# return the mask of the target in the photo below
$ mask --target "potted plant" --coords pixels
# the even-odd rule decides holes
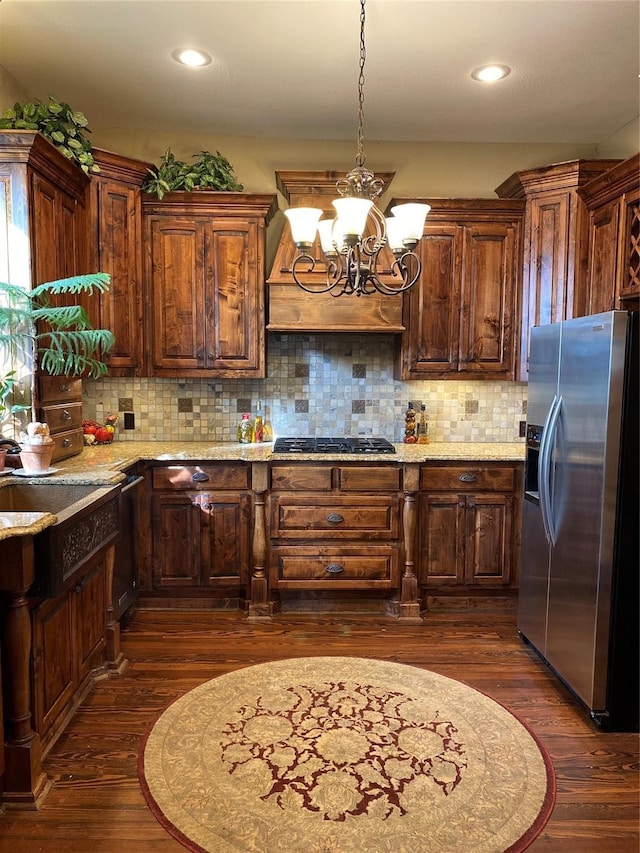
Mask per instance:
[[[90,132],[87,119],[81,112],[75,111],[66,103],[58,101],[54,96],[50,95],[47,103],[37,101],[22,104],[16,103],[13,108],[4,109],[0,118],[0,129],[37,130],[50,141],[69,159],[74,161],[87,174],[100,172],[99,167],[94,162],[91,144],[85,135]]]
[[[243,191],[243,186],[236,181],[231,164],[219,151],[212,155],[207,149],[192,157],[196,162],[191,165],[177,159],[170,149],[166,150],[158,167],[149,171],[150,175],[142,185],[143,190],[156,196],[161,200],[166,192],[202,190],[232,191]]]
[[[43,283],[28,291],[11,283],[0,282],[0,415],[4,416],[7,411],[6,401],[17,381],[17,369],[34,375],[36,368],[51,375],[79,376],[85,374],[95,379],[107,373],[107,365],[99,358],[114,344],[114,336],[108,329],[94,329],[84,308],[79,305],[64,306],[52,304],[51,297],[63,294],[88,294],[108,291],[110,276],[101,272]],[[12,406],[9,411],[25,410],[27,406]]]

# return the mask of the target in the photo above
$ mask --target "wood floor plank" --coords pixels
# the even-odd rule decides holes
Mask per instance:
[[[529,849],[533,853],[559,853],[569,848],[578,853],[638,853],[640,848],[638,735],[599,732],[574,698],[517,635],[514,610],[433,611],[421,625],[407,625],[382,617],[286,614],[269,623],[251,623],[238,613],[158,611],[137,611],[122,634],[122,649],[130,664],[122,676],[98,680],[65,731],[51,749],[43,765],[55,783],[40,812],[7,810],[0,818],[0,853],[178,853],[184,849],[161,828],[147,807],[136,779],[139,744],[147,729],[170,702],[207,680],[262,661],[320,655],[369,657],[422,667],[469,684],[507,706],[539,736],[554,762],[558,786],[556,806],[548,824]]]

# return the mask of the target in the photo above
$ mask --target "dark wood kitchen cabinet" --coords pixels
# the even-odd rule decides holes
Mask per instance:
[[[402,521],[400,506],[401,469],[395,465],[362,466],[339,464],[282,463],[272,465],[270,471],[270,541],[269,587],[283,603],[290,593],[305,594],[317,603],[329,594],[335,597],[352,596],[355,591],[362,607],[369,598],[368,605],[378,596],[379,603],[388,600],[400,586],[401,541]]]
[[[0,255],[7,270],[11,270],[11,281],[29,289],[39,284],[89,272],[87,200],[89,179],[80,168],[69,160],[51,143],[36,131],[0,131],[0,218],[4,223],[0,230]],[[80,304],[88,310],[91,297],[68,294],[50,298],[55,305]],[[82,451],[82,442],[75,439],[62,447],[62,438],[54,456],[55,461]],[[34,405],[38,409],[49,404],[49,400],[40,397],[40,386],[36,383]]]
[[[589,213],[579,193],[580,189],[619,162],[618,160],[575,160],[514,173],[495,190],[499,198],[525,199],[523,274],[522,286],[520,339],[516,377],[525,382],[528,376],[529,343],[531,327],[556,322],[582,314],[587,276],[589,225]]]
[[[245,594],[249,573],[251,503],[250,498],[251,468],[243,463],[204,463],[154,466],[151,470],[150,565],[141,574],[141,603],[162,602],[164,606],[183,606],[190,601],[199,606],[223,606],[224,602],[238,604]]]
[[[521,238],[524,201],[459,199],[410,199],[432,205],[424,227],[424,235],[417,248],[423,268],[417,284],[405,295],[404,320],[406,330],[401,337],[396,368],[396,376],[401,379],[448,378],[476,378],[509,379],[514,377],[516,317],[519,306],[518,294],[521,275]]]
[[[579,316],[585,316],[614,309],[637,310],[640,306],[640,153],[615,166],[583,187],[580,192],[589,212],[589,249],[588,272],[584,301]]]
[[[161,201],[146,196],[143,201],[146,300],[150,308],[147,327],[150,346],[149,375],[188,377],[264,377],[266,373],[265,335],[265,228],[277,209],[276,195],[213,192],[170,193]]]
[[[522,465],[504,464],[485,465],[434,464],[421,466],[418,532],[419,580],[421,587],[429,593],[438,588],[497,588],[517,585]]]
[[[82,379],[59,376],[50,376],[40,375],[37,382],[38,394],[38,402],[37,417],[39,421],[48,424],[55,446],[52,461],[55,462],[81,453],[83,448],[83,437],[82,422],[83,418],[82,397]]]
[[[91,303],[90,314],[94,326],[111,330],[115,337],[115,344],[105,357],[111,376],[145,375],[145,339],[142,333],[143,319],[142,266],[143,266],[141,185],[147,176],[150,164],[105,151],[94,149],[92,155],[101,172],[92,176],[90,192],[90,243],[92,268],[109,274],[111,278],[108,292],[95,296]]]
[[[32,613],[32,657],[33,661],[32,712],[33,729],[39,734],[43,749],[59,732],[90,686],[93,671],[104,663],[107,603],[106,598],[106,571],[105,556],[101,555],[88,564],[71,588],[58,597],[42,601],[35,606]]]

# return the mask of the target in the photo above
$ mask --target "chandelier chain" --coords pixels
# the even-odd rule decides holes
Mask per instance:
[[[361,8],[360,17],[360,41],[359,64],[358,91],[358,147],[356,161],[356,165],[361,168],[364,164],[366,159],[364,152],[364,84],[365,81],[364,70],[366,57],[365,38],[365,0],[361,0],[360,4]]]

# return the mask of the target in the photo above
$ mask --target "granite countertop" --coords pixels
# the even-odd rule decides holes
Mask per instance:
[[[454,461],[475,463],[488,461],[505,462],[523,462],[525,457],[525,442],[498,443],[440,442],[423,445],[396,444],[396,454],[341,454],[334,456],[329,454],[273,453],[273,444],[245,445],[234,443],[184,442],[161,441],[121,442],[115,441],[108,445],[85,447],[80,455],[55,463],[55,472],[49,476],[24,478],[9,474],[0,478],[0,489],[16,482],[55,484],[59,483],[116,484],[124,478],[123,471],[141,460],[170,461],[257,461],[374,462],[417,463],[432,461]],[[56,516],[46,512],[8,512],[0,510],[0,540],[12,536],[34,535],[57,521]]]

